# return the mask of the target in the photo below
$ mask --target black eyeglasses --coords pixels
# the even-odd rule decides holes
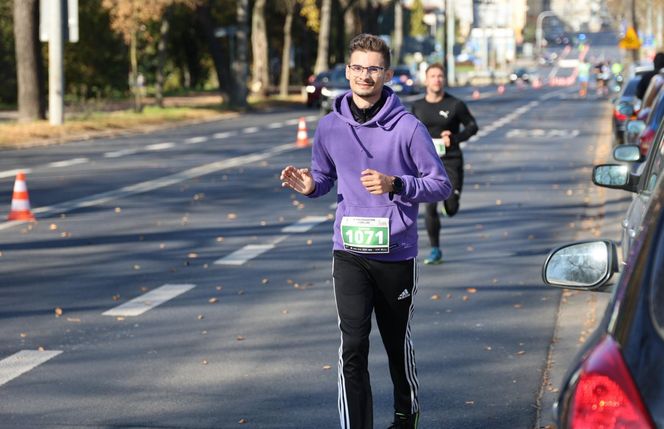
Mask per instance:
[[[384,67],[376,66],[371,66],[365,67],[360,65],[354,64],[350,64],[352,65],[348,65],[349,68],[354,75],[361,75],[365,69],[368,73],[368,74],[372,76],[377,76],[386,69]]]

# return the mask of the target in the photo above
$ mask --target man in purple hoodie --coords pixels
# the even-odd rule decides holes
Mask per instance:
[[[372,311],[376,312],[376,320],[388,357],[390,373],[394,387],[394,420],[390,428],[415,429],[419,418],[418,385],[410,326],[417,278],[417,229],[418,203],[442,201],[450,196],[452,187],[426,128],[406,110],[392,90],[383,84],[392,78],[389,48],[381,38],[361,33],[351,41],[346,74],[351,90],[334,101],[333,111],[320,120],[314,136],[311,169],[288,166],[281,173],[282,185],[311,198],[326,195],[337,182],[337,207],[333,241],[333,281],[341,338],[339,353],[339,388],[338,405],[342,429],[373,429],[372,397],[368,368],[369,339]]]

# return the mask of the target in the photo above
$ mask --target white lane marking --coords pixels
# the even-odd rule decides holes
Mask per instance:
[[[298,125],[299,121],[299,119],[290,119],[292,120],[287,120],[285,123],[285,125]]]
[[[106,158],[118,158],[127,155],[131,155],[136,153],[139,151],[136,149],[122,149],[124,150],[119,150],[105,153],[104,156]]]
[[[229,131],[227,132],[223,132],[215,133],[213,136],[214,139],[223,139],[237,135],[237,132],[233,131]]]
[[[250,134],[255,133],[259,131],[259,127],[247,127],[242,131],[244,135],[245,134]]]
[[[274,248],[279,243],[289,237],[287,236],[277,236],[271,243],[247,245],[224,257],[219,259],[214,262],[215,265],[230,265],[237,266],[242,265],[248,261]]]
[[[73,210],[95,206],[117,199],[148,192],[177,184],[181,182],[223,170],[240,166],[245,166],[250,163],[256,162],[271,158],[278,154],[298,149],[293,143],[287,143],[263,152],[250,154],[206,164],[164,177],[123,187],[119,189],[90,196],[51,206],[47,206],[33,209],[34,214],[45,217],[68,212]],[[17,224],[17,221],[0,223],[0,230],[6,229]]]
[[[193,137],[185,139],[184,143],[187,144],[195,144],[205,142],[208,140],[208,137],[202,136],[196,136],[198,137]]]
[[[17,169],[4,171],[0,172],[0,178],[13,177],[17,175],[17,174],[22,171],[26,174],[28,174],[32,172],[32,170],[28,168],[26,169]]]
[[[158,288],[148,292],[143,295],[105,312],[101,315],[112,316],[120,316],[131,317],[138,316],[194,288],[194,284],[166,284]]]
[[[319,118],[319,116],[315,115],[308,115],[310,116],[306,116],[305,119],[307,121],[317,121]]]
[[[232,265],[237,266],[242,265],[249,260],[254,258],[274,248],[275,244],[258,244],[256,245],[247,245],[240,249],[239,249],[223,258],[219,259],[213,263],[216,265]]]
[[[62,351],[52,350],[39,351],[37,350],[22,350],[0,361],[0,386],[1,386],[27,372],[39,365],[62,353]]]
[[[267,125],[267,128],[270,129],[275,129],[284,127],[284,124],[280,122],[275,122],[277,123],[272,123]]]
[[[90,160],[87,158],[73,158],[75,159],[66,160],[62,161],[52,162],[48,164],[48,167],[52,167],[56,168],[65,167],[81,164],[88,162]]]
[[[169,149],[175,146],[175,144],[171,142],[161,142],[163,143],[159,143],[146,146],[145,149],[149,151],[157,151],[162,150]]]
[[[281,231],[283,233],[299,233],[308,231],[317,225],[327,220],[327,216],[307,216],[295,222],[295,224],[284,227]]]

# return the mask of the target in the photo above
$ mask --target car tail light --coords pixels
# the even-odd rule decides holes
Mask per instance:
[[[607,336],[594,348],[584,363],[576,386],[569,413],[568,427],[575,429],[656,429],[645,407],[640,395],[622,356],[618,345],[612,338]]]
[[[614,110],[614,116],[616,120],[620,121],[624,121],[628,118],[627,115],[626,115],[622,113],[617,110]]]
[[[639,144],[641,151],[642,156],[646,156],[649,148],[653,140],[655,135],[655,131],[651,128],[646,128],[642,133],[639,139]]]

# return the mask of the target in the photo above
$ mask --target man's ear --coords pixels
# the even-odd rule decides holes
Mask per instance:
[[[394,74],[394,70],[390,68],[386,70],[385,75],[385,80],[386,82],[391,80]]]

